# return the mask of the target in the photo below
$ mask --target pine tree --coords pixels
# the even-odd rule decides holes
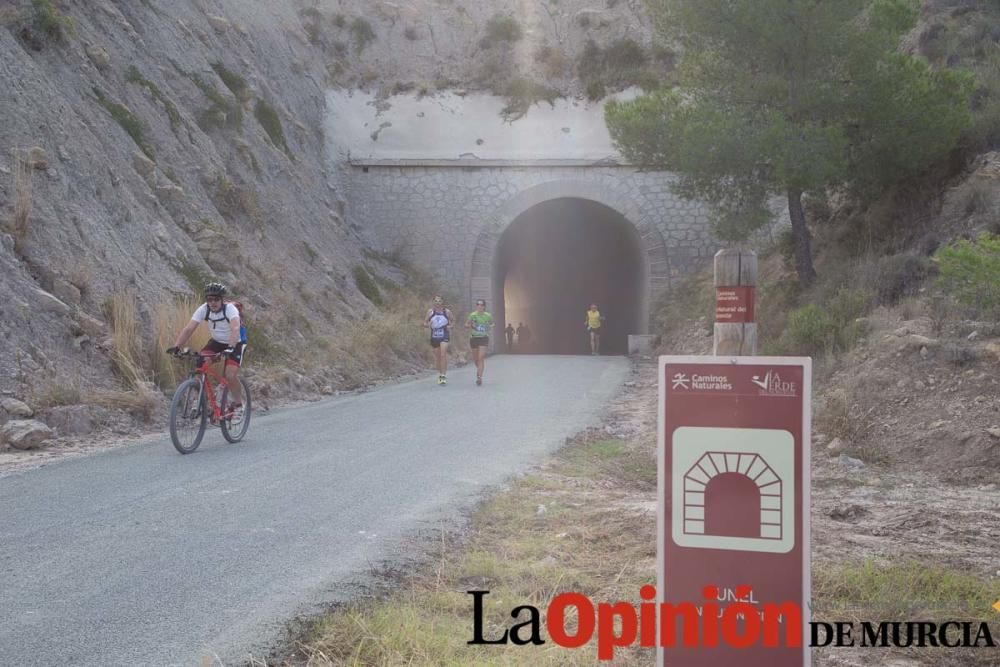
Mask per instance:
[[[774,218],[769,203],[777,196],[785,197],[795,241],[795,261],[800,284],[807,287],[816,277],[802,202],[805,193],[823,196],[832,188],[846,188],[857,194],[870,194],[922,169],[951,150],[967,122],[972,79],[968,73],[931,68],[924,60],[900,51],[900,38],[914,26],[918,12],[912,0],[647,0],[659,32],[682,49],[677,88],[607,105],[606,120],[613,140],[624,156],[636,164],[655,165],[678,173],[677,194],[707,201],[714,211],[713,231],[720,239],[739,242]]]

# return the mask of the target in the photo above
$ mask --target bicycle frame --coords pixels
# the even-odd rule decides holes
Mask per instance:
[[[213,377],[218,385],[228,389],[229,385],[226,379],[212,370],[210,365],[226,355],[218,354],[209,356],[203,354],[198,360],[198,366],[190,373],[190,377],[200,376],[201,391],[204,395],[207,387],[207,399],[212,411],[210,420],[214,423],[218,422],[222,417],[222,411],[216,400],[215,391],[212,381]]]

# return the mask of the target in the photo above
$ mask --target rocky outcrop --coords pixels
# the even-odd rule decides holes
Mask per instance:
[[[114,386],[106,304],[113,295],[124,292],[135,305],[141,338],[150,339],[154,314],[166,300],[189,294],[210,276],[227,282],[253,307],[257,326],[280,339],[283,320],[307,314],[320,326],[333,332],[352,314],[371,307],[352,285],[337,285],[332,275],[303,261],[304,242],[340,274],[363,260],[357,231],[328,224],[339,198],[327,181],[324,136],[325,66],[316,48],[288,40],[287,29],[301,25],[298,10],[290,3],[247,3],[229,0],[214,4],[210,16],[193,0],[161,4],[106,1],[58,6],[73,23],[74,33],[58,40],[37,30],[30,0],[17,1],[15,19],[0,26],[1,145],[16,149],[0,153],[0,323],[0,391],[24,394],[72,377],[86,386]],[[302,297],[335,289],[343,298],[317,314]],[[235,196],[224,200],[216,196],[219,182],[235,184]],[[273,111],[265,128],[253,110],[258,106]],[[271,135],[280,130],[285,149],[276,151]],[[226,120],[213,123],[216,111]]]
[[[0,444],[6,444],[13,448],[21,450],[30,450],[39,448],[46,441],[53,437],[54,433],[51,428],[41,422],[34,420],[12,420],[0,427]]]

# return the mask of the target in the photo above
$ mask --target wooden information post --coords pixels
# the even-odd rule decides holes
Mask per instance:
[[[714,258],[714,282],[716,290],[716,313],[715,317],[713,354],[717,356],[754,356],[757,351],[757,332],[754,314],[754,293],[757,281],[757,258],[755,252],[744,250],[726,249],[718,251]]]

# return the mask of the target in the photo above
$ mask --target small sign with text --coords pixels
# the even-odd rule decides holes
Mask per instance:
[[[716,287],[716,307],[715,322],[720,323],[749,323],[754,321],[754,288],[746,286],[734,286],[732,287]]]

